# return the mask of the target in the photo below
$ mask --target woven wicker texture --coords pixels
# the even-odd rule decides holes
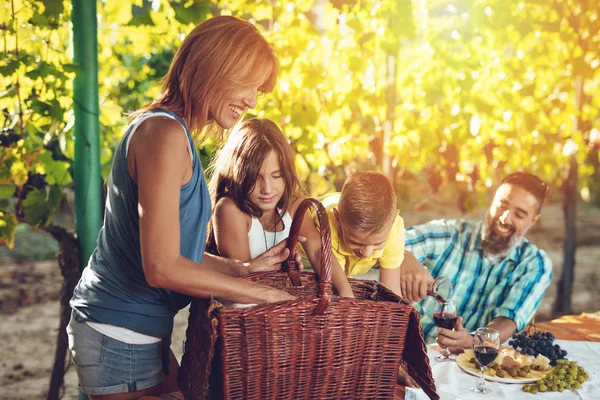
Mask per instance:
[[[255,306],[248,308],[223,308],[215,299],[197,299],[192,302],[184,354],[179,374],[179,384],[186,399],[393,399],[398,367],[402,363],[410,374],[432,399],[438,399],[429,365],[418,314],[413,307],[400,301],[399,297],[377,282],[350,279],[356,299],[340,298],[331,294],[331,275],[329,227],[324,210],[318,201],[309,199],[301,203],[291,227],[289,245],[294,248],[303,213],[308,206],[317,207],[317,216],[326,218],[320,222],[323,250],[322,281],[313,273],[299,272],[292,261],[284,266],[287,272],[258,273],[249,275],[246,279],[279,288],[297,296],[297,300]]]

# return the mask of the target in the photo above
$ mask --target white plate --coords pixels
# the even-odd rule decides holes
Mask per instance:
[[[502,383],[513,384],[521,384],[532,383],[537,381],[543,378],[548,373],[553,370],[551,369],[544,373],[540,372],[535,372],[540,375],[536,377],[516,378],[502,378],[485,374],[485,379],[489,381],[493,381]],[[457,365],[464,371],[474,376],[481,377],[481,372],[472,367],[473,364],[467,362],[471,358],[468,358],[466,352],[459,355],[456,360]]]

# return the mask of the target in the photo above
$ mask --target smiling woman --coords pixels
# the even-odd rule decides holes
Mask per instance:
[[[206,231],[212,208],[208,188],[200,160],[195,148],[195,140],[208,136],[220,138],[223,131],[232,127],[248,108],[255,108],[257,91],[268,92],[273,89],[278,71],[278,61],[270,46],[251,23],[232,17],[224,16],[210,19],[196,27],[182,43],[169,69],[159,96],[151,103],[136,112],[115,154],[108,182],[106,217],[95,249],[74,292],[71,302],[73,316],[68,328],[69,342],[82,390],[93,399],[131,399],[172,391],[176,386],[175,362],[169,363],[170,340],[174,315],[194,297],[214,296],[237,303],[267,303],[292,299],[288,293],[237,278],[252,272],[274,270],[290,253],[282,246],[277,246],[251,260],[225,259],[204,253]]]

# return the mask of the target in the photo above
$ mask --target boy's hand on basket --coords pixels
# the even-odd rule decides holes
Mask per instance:
[[[278,271],[281,267],[281,263],[285,261],[289,256],[290,251],[286,248],[287,240],[284,240],[268,250],[247,263],[246,264],[249,273],[259,272]],[[301,255],[297,250],[295,253],[295,260],[298,264],[300,270],[304,269],[301,260]],[[302,242],[306,241],[306,238],[299,236],[297,241]]]
[[[399,366],[398,371],[397,380],[397,384],[401,385],[402,386],[414,388],[418,388],[419,387],[415,380],[412,378],[402,366]]]

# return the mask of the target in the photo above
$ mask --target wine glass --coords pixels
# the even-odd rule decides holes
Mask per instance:
[[[485,328],[478,328],[473,337],[473,349],[476,360],[480,363],[482,373],[479,381],[475,387],[471,387],[471,391],[482,394],[487,394],[493,391],[485,386],[485,374],[487,367],[496,357],[498,353],[500,344],[500,336],[499,331],[491,328],[483,327]]]
[[[443,301],[435,300],[433,307],[433,320],[436,326],[439,327],[452,330],[455,326],[457,318],[456,306],[454,302],[449,300]],[[452,359],[452,355],[446,346],[443,346],[443,351],[435,357],[435,361],[444,361]]]
[[[441,302],[445,302],[450,299],[453,292],[453,285],[451,280],[443,276],[439,276],[441,277],[436,278],[431,287],[427,292],[427,295],[432,296],[436,300]]]

